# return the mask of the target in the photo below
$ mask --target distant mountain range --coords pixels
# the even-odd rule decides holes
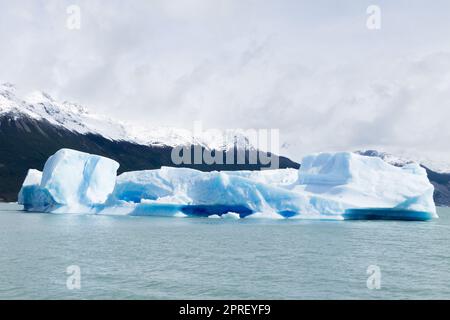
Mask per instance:
[[[169,128],[140,128],[112,120],[106,117],[92,114],[85,108],[77,104],[69,102],[58,102],[49,95],[38,91],[23,98],[17,96],[14,86],[10,84],[2,84],[0,88],[0,201],[16,201],[18,191],[29,168],[42,169],[47,158],[61,148],[69,148],[105,156],[117,160],[121,165],[119,172],[160,168],[162,166],[175,166],[171,159],[172,148],[182,145],[191,147],[198,146],[203,149],[223,151],[225,155],[229,152],[245,148],[247,160],[250,156],[267,154],[251,146],[247,137],[240,132],[228,132],[224,140],[205,136],[193,137],[188,130]],[[429,179],[435,187],[435,201],[437,205],[450,206],[450,173],[440,172],[433,170],[422,164],[427,171]],[[248,164],[222,165],[193,164],[181,166],[194,168],[205,171],[220,170],[258,170],[265,166],[259,163],[253,165]],[[375,150],[357,151],[355,152],[367,156],[378,157],[395,166],[401,166],[413,161]],[[283,156],[277,156],[280,168],[299,168],[299,164]]]
[[[246,164],[209,165],[205,164],[179,165],[205,171],[220,170],[258,170],[265,166],[260,163],[249,164],[248,158],[268,154],[251,146],[247,138],[239,132],[231,132],[222,140],[212,139],[206,136],[194,137],[186,130],[167,128],[140,128],[124,124],[99,115],[93,115],[81,106],[74,103],[56,101],[48,94],[41,92],[35,92],[24,98],[18,97],[14,86],[10,84],[0,85],[0,201],[16,201],[18,192],[29,168],[42,170],[47,158],[61,148],[69,148],[105,156],[116,160],[121,164],[119,172],[160,168],[162,166],[174,166],[171,157],[172,149],[177,146],[199,147],[203,150],[220,150],[226,156],[228,152],[246,149]],[[272,156],[277,158],[281,168],[298,168],[299,164],[285,157]]]

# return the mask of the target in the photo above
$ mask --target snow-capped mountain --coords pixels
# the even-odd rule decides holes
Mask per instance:
[[[20,97],[12,84],[0,85],[0,201],[15,201],[22,182],[29,168],[42,169],[47,158],[63,147],[109,157],[121,163],[119,172],[154,169],[164,166],[181,166],[205,171],[222,170],[258,170],[266,166],[260,162],[250,162],[249,159],[261,158],[266,152],[256,149],[242,132],[234,131],[227,131],[222,134],[208,135],[208,130],[196,135],[189,130],[170,128],[143,128],[116,121],[104,116],[92,114],[85,108],[74,103],[57,101],[44,92],[36,92]],[[199,147],[203,150],[223,150],[223,159],[228,159],[229,154],[236,160],[231,164],[212,164],[192,162],[174,163],[171,154],[175,146],[187,146],[192,158],[192,147]],[[277,161],[280,168],[298,168],[299,164],[287,158],[271,154],[271,159]],[[246,150],[244,163],[237,162],[236,150]]]
[[[145,128],[114,120],[102,115],[90,113],[87,108],[75,103],[66,101],[61,102],[54,99],[46,92],[36,91],[22,97],[17,96],[16,89],[13,84],[7,83],[0,85],[0,115],[8,113],[10,117],[17,118],[24,115],[35,120],[46,120],[53,125],[62,127],[70,131],[81,134],[96,134],[112,140],[121,141],[127,141],[143,145],[162,145],[174,147],[180,145],[200,145],[208,149],[223,150],[228,150],[233,147],[244,148],[256,150],[247,137],[241,132],[237,130],[231,131],[223,131],[221,135],[210,136],[206,135],[195,136],[191,130],[169,127]]]
[[[412,163],[417,161],[405,159],[406,158],[399,157],[386,152],[382,152],[375,150],[359,150],[354,152],[354,153],[366,156],[375,157],[381,158],[384,161],[390,164],[398,167],[402,167],[407,164]]]
[[[355,151],[355,153],[368,156],[378,157],[382,159],[386,162],[399,167],[403,166],[409,163],[417,163],[435,172],[445,174],[450,172],[450,159],[433,154],[433,156],[429,155],[426,156],[404,151],[396,151],[395,154],[387,152],[382,152],[377,150],[373,150],[361,150]]]

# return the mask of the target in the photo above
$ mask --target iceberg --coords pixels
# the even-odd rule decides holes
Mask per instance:
[[[75,213],[90,211],[97,206],[104,204],[114,189],[117,171],[119,165],[116,161],[100,156],[90,154],[68,149],[61,149],[48,159],[44,166],[43,173],[33,169],[29,171],[19,195],[19,204],[23,204],[27,211],[31,211],[74,212]]]
[[[349,219],[365,218],[376,219],[425,220],[438,217],[436,213],[436,209],[433,198],[434,188],[428,179],[426,170],[416,163],[409,163],[402,167],[396,167],[378,158],[362,156],[354,153],[343,152],[339,153],[323,153],[307,156],[303,160],[299,173],[299,182],[295,189],[299,192],[311,195],[321,195],[331,200],[342,201],[345,211],[340,213]]]
[[[160,169],[129,172],[116,176],[119,164],[111,159],[67,149],[62,149],[49,158],[42,173],[36,170],[30,170],[19,194],[19,203],[23,204],[26,211],[35,211],[65,213],[88,213],[118,215],[163,216],[183,217],[190,216],[231,219],[247,218],[296,219],[369,219],[428,220],[437,217],[433,196],[434,186],[429,182],[425,169],[416,164],[409,164],[403,167],[395,167],[379,159],[347,152],[313,154],[304,158],[300,169],[283,169],[258,171],[206,172],[185,168],[164,167]]]

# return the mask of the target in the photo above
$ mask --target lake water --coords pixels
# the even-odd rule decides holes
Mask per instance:
[[[364,221],[325,221],[229,220],[198,218],[171,218],[81,215],[34,214],[21,212],[19,206],[11,204],[0,204],[0,299],[217,299],[450,299],[450,209],[439,208],[440,219],[428,222]],[[379,267],[380,289],[369,289],[367,285],[367,269],[371,264]],[[80,289],[68,289],[66,281],[76,276],[78,266],[80,273]],[[67,274],[68,266],[75,266],[75,274]]]

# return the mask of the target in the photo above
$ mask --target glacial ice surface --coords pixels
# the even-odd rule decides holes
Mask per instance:
[[[48,190],[41,188],[40,185],[42,178],[42,172],[34,169],[29,169],[26,177],[18,196],[18,203],[24,205],[24,209],[28,211],[32,211],[45,212],[55,209],[55,203],[53,199]]]
[[[119,165],[116,161],[103,157],[68,149],[61,149],[48,159],[44,166],[43,174],[33,169],[29,171],[19,195],[19,203],[24,205],[27,210],[34,211],[41,211],[43,204],[46,209],[43,211],[75,212],[83,212],[87,210],[91,211],[94,206],[104,204],[114,189],[117,171]]]
[[[63,148],[48,160],[42,173],[31,169],[19,194],[19,202],[29,211],[95,213],[100,214],[174,216],[195,216],[233,219],[250,217],[255,218],[364,219],[427,220],[437,216],[433,198],[433,187],[427,178],[426,171],[417,164],[409,164],[403,167],[395,167],[377,158],[363,156],[348,152],[314,154],[304,158],[300,170],[290,169],[267,170],[261,171],[203,172],[192,169],[164,167],[160,169],[124,173],[116,177],[119,164],[113,160]]]

